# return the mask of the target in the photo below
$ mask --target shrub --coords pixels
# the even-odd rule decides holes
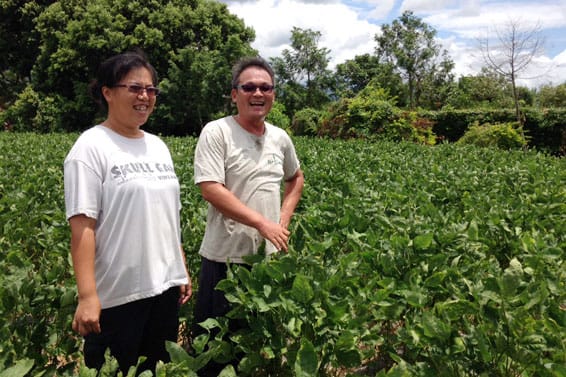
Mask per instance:
[[[395,141],[408,141],[420,144],[431,145],[436,144],[436,136],[433,131],[433,122],[423,118],[419,118],[416,112],[398,112],[396,119],[392,122],[385,125],[382,135],[385,139]]]
[[[507,123],[486,124],[480,125],[477,123],[473,124],[459,141],[457,142],[463,144],[473,144],[478,146],[487,147],[494,146],[503,149],[517,149],[525,147],[527,145],[527,141],[516,122],[509,122]]]
[[[330,104],[326,114],[322,120],[318,132],[318,136],[328,136],[332,138],[346,138],[354,136],[348,133],[348,119],[347,112],[351,99],[347,98],[343,98]]]
[[[317,135],[319,129],[319,125],[323,116],[323,112],[319,110],[312,108],[306,108],[299,111],[295,114],[293,118],[292,125],[293,134],[299,136],[313,136]]]
[[[347,114],[349,126],[355,135],[364,136],[368,136],[372,134],[383,132],[386,125],[396,120],[396,115],[397,109],[394,104],[394,99],[391,98],[386,90],[378,86],[370,84],[357,95],[349,104]]]
[[[35,91],[31,86],[27,86],[19,95],[14,104],[5,111],[0,113],[0,124],[8,124],[16,131],[30,131],[44,133],[62,130],[61,122],[63,111],[62,102],[60,96],[44,96]]]
[[[274,102],[273,106],[271,110],[266,119],[269,122],[285,130],[289,133],[290,129],[290,120],[286,114],[285,116],[285,108],[283,104],[279,102]]]

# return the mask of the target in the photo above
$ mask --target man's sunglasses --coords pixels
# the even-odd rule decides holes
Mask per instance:
[[[144,87],[144,86],[133,84],[117,84],[113,86],[116,87],[123,87],[127,88],[129,92],[134,93],[138,95],[142,95],[144,91],[147,93],[148,97],[154,97],[159,95],[160,91],[158,88],[151,86]]]
[[[273,91],[274,87],[273,85],[264,84],[260,85],[250,84],[241,84],[243,85],[238,85],[234,86],[234,89],[240,89],[246,93],[255,93],[258,88],[262,93],[270,93]]]

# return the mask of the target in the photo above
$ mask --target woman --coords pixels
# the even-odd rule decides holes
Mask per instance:
[[[93,96],[107,112],[106,120],[82,133],[64,161],[64,174],[66,214],[71,230],[71,251],[78,292],[78,304],[71,327],[85,338],[84,349],[85,363],[88,367],[100,369],[104,361],[104,352],[108,347],[124,373],[144,355],[147,359],[138,370],[154,369],[158,360],[169,361],[164,341],[177,341],[179,305],[186,303],[192,294],[191,280],[186,267],[180,236],[180,189],[169,150],[159,138],[140,129],[153,111],[158,93],[156,71],[142,54],[129,52],[114,56],[102,63],[97,78],[90,87]]]

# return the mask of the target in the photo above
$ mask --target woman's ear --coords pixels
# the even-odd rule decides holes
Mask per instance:
[[[106,102],[110,102],[111,96],[112,98],[112,93],[111,88],[107,87],[108,86],[103,86],[101,89],[102,96],[103,96],[106,101]]]

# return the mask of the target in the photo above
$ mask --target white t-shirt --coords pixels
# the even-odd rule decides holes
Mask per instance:
[[[181,250],[180,227],[180,188],[168,147],[157,136],[147,133],[140,139],[126,138],[99,124],[86,131],[79,137],[64,161],[64,177],[66,212],[67,219],[80,213],[97,220],[95,232],[96,243],[95,258],[96,285],[102,308],[107,308],[160,294],[171,287],[187,284],[188,279]]]
[[[267,123],[265,125],[265,132],[261,137],[249,133],[236,122],[233,117],[229,116],[209,123],[202,130],[195,150],[194,169],[194,177],[195,183],[210,181],[221,183],[246,205],[259,212],[272,221],[279,222],[281,205],[281,181],[293,178],[300,166],[292,140],[284,130]],[[264,239],[256,229],[235,221],[226,217],[213,206],[208,205],[207,224],[199,254],[210,260],[222,262],[244,263],[243,256],[256,253]],[[276,251],[274,245],[267,241],[265,249],[267,255]]]

